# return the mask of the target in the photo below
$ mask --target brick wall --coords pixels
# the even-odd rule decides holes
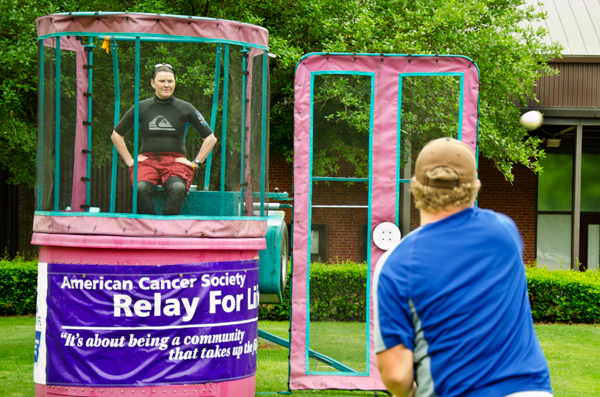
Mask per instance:
[[[275,188],[279,188],[280,193],[286,192],[289,194],[289,198],[293,198],[293,164],[285,161],[284,157],[275,154],[271,152],[269,156],[269,191],[273,193]],[[287,224],[291,224],[291,209],[284,209],[286,215],[285,220]],[[280,201],[281,204],[291,203],[290,202]]]
[[[526,263],[535,260],[536,196],[537,176],[524,166],[515,166],[513,170],[516,179],[512,184],[506,181],[504,177],[495,167],[492,161],[480,157],[479,175],[482,185],[478,200],[479,207],[492,209],[507,215],[515,221],[523,237],[525,246],[524,259]],[[327,261],[347,260],[361,261],[361,226],[367,224],[368,214],[367,209],[343,208],[313,208],[312,218],[313,224],[327,224]],[[367,191],[364,183],[357,183],[351,186],[339,182],[327,184],[321,182],[313,188],[313,205],[366,205],[368,201]],[[287,191],[292,198],[293,175],[293,165],[287,162],[280,156],[271,153],[270,158],[269,183],[270,189],[278,186],[281,192]],[[411,201],[411,230],[418,226],[418,213]],[[286,222],[291,224],[291,211],[286,210]]]
[[[312,225],[326,224],[327,248],[327,261],[345,260],[361,261],[361,226],[368,224],[368,210],[364,208],[333,208],[312,208]],[[356,183],[350,186],[341,182],[320,182],[313,186],[313,205],[343,206],[356,205],[368,205],[368,193],[364,183]],[[286,162],[284,158],[271,152],[270,156],[269,185],[272,192],[275,187],[279,187],[280,192],[287,191],[292,198],[293,176],[293,164]],[[291,223],[291,210],[285,210],[287,224]]]
[[[535,247],[536,231],[537,176],[530,170],[523,166],[514,166],[513,171],[515,177],[513,183],[507,182],[504,177],[495,167],[492,161],[480,157],[479,164],[479,176],[482,186],[478,199],[478,206],[482,208],[488,208],[504,214],[510,217],[514,220],[522,235],[524,243],[524,261],[528,263],[536,259]]]

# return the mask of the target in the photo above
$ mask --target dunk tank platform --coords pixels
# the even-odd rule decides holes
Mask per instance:
[[[55,14],[39,18],[36,23],[39,47],[39,119],[36,192],[37,201],[32,242],[40,246],[34,375],[37,396],[181,395],[241,397],[255,395],[258,301],[280,302],[287,266],[287,230],[282,215],[268,199],[287,196],[268,192],[268,34],[264,28],[231,21],[160,15],[97,12]],[[198,171],[180,216],[143,215],[137,214],[137,190],[133,190],[129,174],[113,146],[109,136],[116,122],[132,105],[135,110],[135,129],[125,140],[136,162],[133,168],[134,187],[137,182],[137,159],[139,148],[139,101],[154,95],[149,83],[154,65],[159,63],[170,63],[177,74],[176,96],[193,104],[204,116],[219,140],[204,168]],[[188,158],[197,154],[202,141],[192,129],[185,135]],[[159,215],[164,203],[164,193],[159,187],[153,199]]]

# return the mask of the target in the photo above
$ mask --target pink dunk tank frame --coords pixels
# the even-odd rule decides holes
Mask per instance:
[[[349,375],[307,374],[307,274],[310,248],[308,244],[310,199],[311,123],[311,77],[314,72],[362,72],[373,73],[375,77],[372,142],[372,156],[378,160],[373,161],[371,187],[372,194],[371,231],[377,225],[384,222],[395,222],[395,209],[399,204],[396,197],[397,165],[397,146],[399,81],[403,74],[427,74],[458,73],[462,75],[462,85],[463,98],[461,139],[477,153],[477,123],[479,84],[478,68],[469,58],[457,56],[364,55],[348,54],[309,54],[297,64],[295,83],[294,191],[294,215],[292,317],[290,355],[290,388],[294,390],[307,389],[347,389],[380,390],[385,389],[378,372],[374,346],[374,333],[372,288],[369,300],[369,358],[366,375]],[[384,252],[371,242],[371,273]]]
[[[32,243],[40,246],[39,261],[45,263],[101,264],[125,266],[147,265],[152,266],[206,262],[257,260],[260,250],[266,249],[267,217],[231,217],[226,219],[182,217],[174,219],[149,216],[127,216],[130,214],[91,214],[80,210],[80,205],[85,204],[86,188],[81,178],[86,176],[86,158],[82,151],[88,147],[87,129],[81,121],[88,120],[87,98],[77,94],[77,114],[72,199],[72,211],[49,212],[37,211],[34,219]],[[89,55],[75,37],[80,34],[109,37],[182,38],[202,38],[208,41],[248,45],[250,60],[268,50],[268,32],[264,28],[239,22],[196,17],[122,13],[61,13],[41,17],[36,20],[38,38],[46,48],[56,48],[54,37],[60,37],[61,50],[76,52],[77,88],[79,93],[89,92],[88,72],[83,66],[88,64]],[[255,374],[246,378],[207,384],[116,387],[48,385],[35,383],[36,396],[54,396],[155,395],[159,394],[232,397],[253,396],[255,389]],[[252,192],[248,188],[246,202],[252,208]],[[247,76],[247,88],[252,87],[252,73]],[[247,166],[246,179],[251,174]],[[250,116],[249,102],[245,105]],[[250,126],[250,117],[246,121]]]
[[[45,47],[55,48],[54,37],[61,37],[61,50],[75,52],[77,76],[77,89],[81,94],[89,91],[88,71],[84,67],[89,62],[89,54],[77,39],[77,34],[90,33],[107,38],[119,37],[186,38],[199,38],[217,42],[230,43],[250,46],[248,55],[250,60],[260,56],[268,47],[268,31],[263,27],[235,21],[187,16],[113,12],[81,13],[62,13],[43,16],[36,20],[37,35]],[[71,205],[72,209],[64,212],[79,212],[81,216],[77,218],[39,212],[34,215],[34,233],[63,233],[110,235],[120,231],[119,235],[139,236],[151,236],[155,229],[160,229],[159,236],[255,238],[266,236],[266,223],[264,219],[202,219],[202,224],[198,225],[198,217],[171,219],[158,221],[154,218],[139,217],[95,216],[79,208],[86,203],[86,184],[83,177],[87,176],[87,159],[84,151],[89,145],[86,125],[81,122],[88,119],[87,98],[83,95],[77,95],[77,107]],[[248,209],[253,205],[249,161],[246,160],[245,175],[248,186],[244,200]],[[251,98],[251,89],[254,77],[251,72],[246,76],[247,97]],[[251,104],[249,100],[246,105],[246,127],[251,127]],[[246,159],[250,159],[250,135],[246,135]],[[87,227],[93,223],[94,227]]]

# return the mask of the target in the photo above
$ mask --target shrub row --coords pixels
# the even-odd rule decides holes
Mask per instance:
[[[5,258],[0,260],[0,315],[16,315],[35,314],[36,308],[37,272],[37,261],[26,261],[21,257],[17,256],[14,261],[10,261]]]
[[[553,271],[545,269],[527,268],[526,272],[533,319],[538,322],[585,323],[600,323],[600,272]],[[338,264],[311,263],[310,292],[310,318],[314,321],[362,321],[366,315],[366,299],[367,265],[349,262]],[[0,260],[0,315],[15,315],[36,314],[37,262],[17,257],[14,261]],[[288,283],[284,295],[284,302],[277,305],[259,305],[259,319],[263,320],[284,321],[289,319],[290,295],[289,274]]]
[[[541,322],[586,323],[600,323],[600,272],[552,271],[545,269],[527,268],[528,289],[534,321]]]
[[[353,262],[345,262],[337,264],[311,263],[309,284],[310,292],[310,319],[314,321],[364,321],[366,314],[366,282],[367,268],[366,264],[357,264]],[[277,305],[259,305],[259,320],[285,321],[289,319],[290,295],[290,278],[288,274],[288,282],[283,296],[284,302]]]
[[[529,295],[532,309],[532,315],[535,322],[586,323],[591,324],[600,323],[600,272],[553,271],[535,267],[526,269]],[[365,292],[367,265],[347,263],[343,266],[335,265],[311,264],[310,291],[310,319],[318,321],[326,320],[333,321],[363,321],[366,312]],[[283,303],[278,305],[260,305],[259,310],[259,320],[288,321],[290,300],[289,291],[287,287]]]

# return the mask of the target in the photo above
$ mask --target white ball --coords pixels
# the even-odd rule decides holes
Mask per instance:
[[[543,121],[543,115],[538,111],[533,110],[523,114],[520,119],[520,124],[529,131],[534,130],[538,128],[542,125]]]

